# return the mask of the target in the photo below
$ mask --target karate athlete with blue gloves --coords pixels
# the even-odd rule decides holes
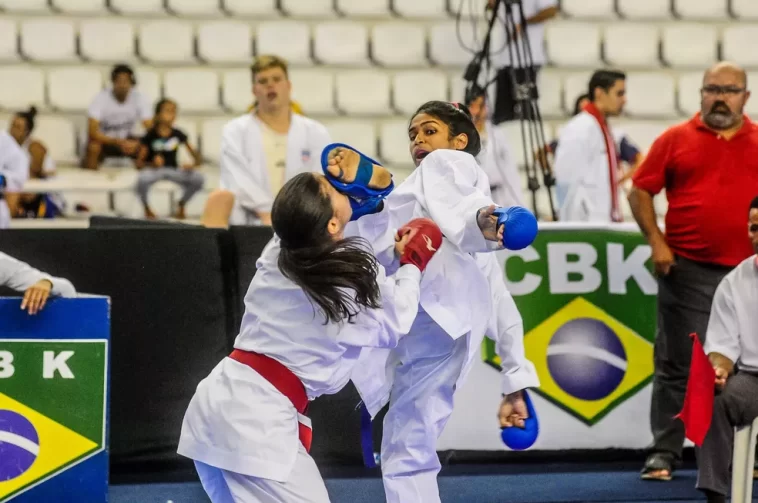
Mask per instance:
[[[540,386],[534,365],[525,358],[522,319],[505,284],[502,270],[492,251],[505,247],[518,250],[531,244],[537,233],[537,223],[532,213],[522,207],[496,208],[490,198],[489,180],[474,158],[480,151],[480,138],[466,107],[433,100],[421,106],[410,122],[408,132],[415,171],[396,189],[392,184],[379,191],[365,188],[374,171],[386,169],[346,144],[327,145],[321,160],[325,174],[335,188],[351,197],[354,218],[345,231],[369,240],[380,263],[390,272],[399,266],[393,251],[397,228],[415,217],[431,218],[440,228],[445,238],[422,279],[419,312],[407,337],[401,339],[396,349],[365,349],[351,376],[372,418],[389,401],[389,409],[384,421],[381,461],[387,503],[436,503],[440,501],[436,478],[441,467],[436,452],[436,442],[453,410],[453,395],[467,374],[485,334],[496,341],[497,352],[502,361],[502,401],[498,415],[506,442],[509,430],[534,435],[535,418],[527,419],[530,406],[523,390]],[[521,443],[518,448],[528,447],[533,438]]]

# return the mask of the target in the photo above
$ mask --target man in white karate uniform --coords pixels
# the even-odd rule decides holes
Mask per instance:
[[[0,130],[0,229],[9,228],[11,220],[11,216],[20,202],[21,189],[29,178],[29,160],[21,147],[9,133]]]
[[[324,125],[291,110],[291,83],[288,77],[288,67],[285,61],[275,56],[260,56],[252,66],[253,91],[256,101],[252,112],[232,120],[224,127],[222,135],[220,165],[221,174],[220,187],[234,194],[235,201],[230,220],[232,225],[271,225],[271,208],[276,195],[287,180],[300,173],[310,171],[321,172],[320,156],[323,149],[331,140]]]
[[[76,297],[76,291],[71,282],[63,278],[54,277],[36,269],[23,262],[4,253],[0,252],[0,286],[6,286],[20,292],[25,292],[21,308],[28,310],[29,314],[37,314],[44,306],[49,296]]]
[[[556,194],[559,211],[559,220],[573,222],[592,222],[605,223],[622,221],[620,202],[618,155],[614,138],[606,118],[620,115],[626,102],[625,74],[617,71],[599,70],[594,73],[589,83],[590,102],[564,126],[559,137],[560,148],[556,152],[554,167],[556,182]]]

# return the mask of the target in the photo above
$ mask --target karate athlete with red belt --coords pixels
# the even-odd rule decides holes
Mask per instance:
[[[363,239],[343,236],[346,224],[354,216],[348,198],[335,190],[321,174],[306,173],[298,175],[285,184],[273,203],[272,220],[275,236],[257,261],[257,270],[245,298],[246,309],[234,350],[199,385],[184,418],[178,452],[194,460],[202,485],[213,503],[328,503],[328,493],[309,451],[311,435],[306,404],[321,395],[336,393],[346,385],[364,348],[392,348],[410,328],[418,311],[419,285],[423,272],[442,242],[440,229],[430,220],[414,219],[400,229],[393,240],[401,267],[389,278]],[[386,171],[368,182],[368,186],[387,186],[392,180]]]
[[[389,410],[384,419],[381,464],[387,503],[439,503],[437,480],[440,465],[435,446],[453,410],[453,398],[464,379],[485,335],[493,339],[502,362],[502,399],[499,414],[504,439],[529,424],[529,402],[522,390],[540,386],[536,370],[524,353],[522,319],[505,285],[502,266],[491,251],[501,248],[520,249],[530,245],[538,233],[535,216],[523,207],[495,208],[490,196],[489,180],[474,158],[480,151],[480,138],[466,107],[433,100],[421,106],[408,125],[410,148],[416,169],[403,183],[386,195],[381,207],[348,226],[348,234],[361,236],[369,241],[383,266],[390,272],[399,266],[393,252],[395,229],[410,219],[424,217],[433,220],[442,230],[444,241],[421,281],[420,310],[409,332],[393,350],[378,348],[363,352],[360,363],[351,376],[372,418],[389,401]],[[365,183],[385,168],[344,143],[326,147],[322,161],[329,181],[357,202],[375,193]],[[337,176],[331,176],[336,166]]]

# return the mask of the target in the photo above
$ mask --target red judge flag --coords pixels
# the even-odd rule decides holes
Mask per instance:
[[[692,332],[690,336],[693,341],[692,357],[689,377],[682,411],[675,417],[681,419],[684,424],[686,437],[700,448],[711,425],[715,392],[715,372],[696,334]]]

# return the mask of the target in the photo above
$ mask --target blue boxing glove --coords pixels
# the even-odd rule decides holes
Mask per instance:
[[[5,176],[0,174],[0,190],[5,188],[7,185],[6,177]]]
[[[507,249],[512,250],[521,250],[532,244],[536,237],[538,232],[538,225],[536,217],[526,208],[519,206],[514,206],[507,208],[497,208],[492,214],[498,218],[497,224],[497,228],[504,224],[503,246]]]
[[[501,429],[501,437],[504,444],[514,450],[525,450],[532,446],[535,442],[539,435],[539,422],[531,400],[526,390],[523,390],[523,397],[527,408],[528,418],[524,420],[524,427],[522,428],[515,426],[507,427]]]
[[[382,165],[349,145],[338,143],[333,143],[325,147],[321,156],[321,163],[324,175],[331,184],[340,192],[348,196],[353,212],[351,220],[356,220],[362,216],[376,212],[381,209],[383,199],[389,195],[394,188],[394,181],[385,189],[375,189],[368,187],[373,173],[373,165]],[[328,171],[329,152],[339,147],[350,150],[358,154],[360,158],[355,180],[349,183],[345,183],[334,177]]]

